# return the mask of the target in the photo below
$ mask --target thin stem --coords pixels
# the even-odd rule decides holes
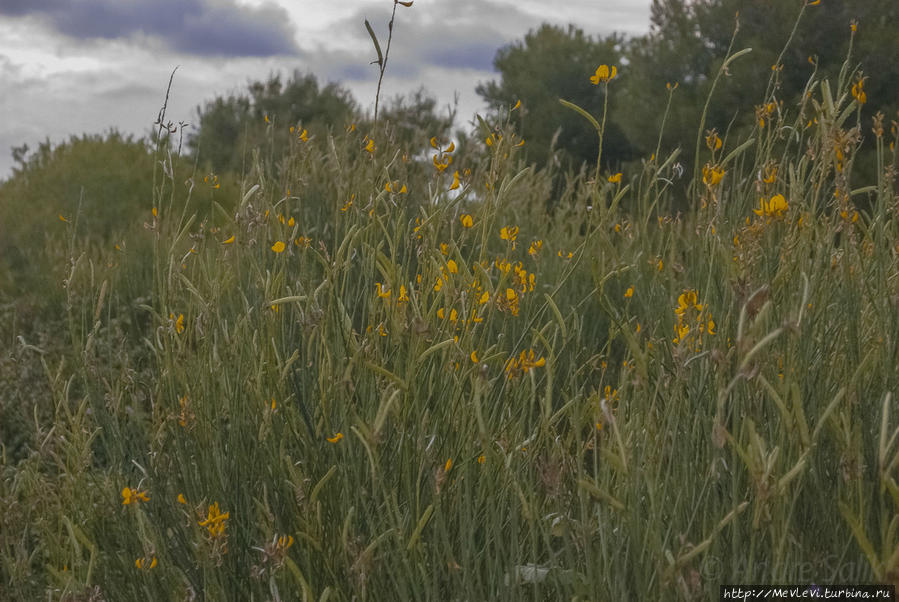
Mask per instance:
[[[391,18],[388,24],[388,41],[385,50],[383,62],[380,66],[379,64],[380,70],[376,93],[374,115],[374,120],[376,124],[378,119],[379,99],[381,86],[387,63],[392,37],[393,28],[398,1],[394,0],[394,3]]]

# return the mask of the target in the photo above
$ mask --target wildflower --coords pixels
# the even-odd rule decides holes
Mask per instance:
[[[308,133],[306,129],[304,128],[300,134],[299,133],[298,138],[304,142],[308,142]]]
[[[216,538],[224,536],[226,527],[226,522],[229,518],[230,512],[221,513],[218,502],[216,502],[208,507],[208,513],[206,519],[198,522],[199,527],[206,527],[210,535]]]
[[[721,149],[723,143],[721,139],[716,130],[713,129],[707,132],[706,141],[707,146],[711,151],[715,151]]]
[[[139,558],[135,560],[135,567],[141,570],[147,569],[145,570],[154,569],[157,565],[157,559],[154,555],[151,560],[148,561],[146,558]]]
[[[561,250],[560,249],[557,253],[558,257],[565,259],[569,259],[570,260],[573,256],[573,252],[568,252],[567,255]]]
[[[765,172],[765,176],[762,181],[767,184],[771,184],[775,182],[777,178],[778,171],[778,167],[775,165],[771,165],[766,168]]]
[[[503,227],[500,232],[500,238],[511,242],[515,241],[519,232],[519,228],[517,226],[513,227]]]
[[[454,274],[458,273],[458,267],[455,261],[451,259],[447,261],[447,269],[450,273]]]
[[[516,376],[520,373],[525,373],[530,371],[536,367],[541,367],[545,365],[545,358],[537,358],[533,349],[521,352],[517,358],[511,357],[507,362],[505,368],[507,374],[507,378],[512,378]]]
[[[715,187],[723,178],[726,172],[723,168],[717,165],[713,166],[706,164],[703,168],[703,182],[710,188]]]
[[[444,472],[447,473],[450,471],[453,465],[453,460],[450,458],[449,460],[448,458],[444,466]]]
[[[189,423],[194,417],[194,415],[189,406],[189,400],[187,395],[182,395],[179,399],[180,412],[179,421],[180,426],[187,427]]]
[[[657,263],[657,271],[660,272],[663,270],[664,264],[662,259],[660,257]]]
[[[329,443],[335,444],[341,440],[344,436],[341,432],[337,432],[333,437],[330,437],[326,438]]]
[[[766,201],[763,197],[760,200],[760,206],[758,209],[754,209],[753,212],[760,217],[782,217],[788,208],[788,204],[785,198],[782,194],[777,194]]]
[[[595,85],[602,83],[607,83],[616,77],[617,73],[617,66],[610,66],[603,64],[596,68],[596,70],[594,75],[590,77],[590,81]]]
[[[619,172],[617,173],[609,176],[608,178],[608,182],[616,184],[621,182],[623,173]]]
[[[511,109],[511,111],[513,111],[519,109],[521,106],[521,99],[517,100],[515,104]]]
[[[369,138],[365,147],[364,148],[365,151],[371,154],[373,154],[376,148],[375,143],[373,139]]]
[[[473,219],[471,215],[467,214],[463,214],[460,218],[463,227],[468,228],[473,228]]]
[[[140,502],[149,502],[150,499],[146,491],[142,491],[137,489],[132,489],[128,487],[124,487],[121,493],[123,500],[123,505],[137,504]]]
[[[66,218],[61,214],[59,214],[59,220],[63,222],[67,223],[70,221]]]
[[[478,363],[479,359],[476,350],[471,352],[470,357],[470,358],[473,363]]]
[[[436,153],[434,153],[432,161],[438,172],[442,172],[446,170],[452,162],[452,157],[445,153],[440,153],[441,157]]]
[[[400,293],[397,299],[397,303],[401,303],[408,302],[409,300],[406,289],[404,285],[400,285]]]
[[[235,242],[235,235],[232,235],[221,244],[231,244]]]
[[[378,298],[382,298],[389,299],[391,295],[390,289],[384,289],[381,282],[375,282],[377,291]]]
[[[272,251],[279,254],[283,252],[284,251],[286,246],[284,242],[279,240],[274,243],[271,248]]]
[[[867,96],[863,89],[865,79],[863,78],[857,81],[852,87],[851,91],[852,95],[860,105],[865,104],[867,100]]]
[[[187,503],[186,499],[183,493],[179,493],[177,497],[177,501],[181,504],[186,505]]]
[[[156,207],[153,207],[151,211],[152,214],[154,218],[158,216],[158,211]]]
[[[528,252],[530,255],[535,257],[543,246],[543,240],[538,240],[531,243],[529,247]]]
[[[176,319],[173,313],[170,313],[170,318],[174,323],[175,330],[179,334],[183,332],[185,328],[184,323],[184,318],[183,314],[179,314]]]
[[[479,305],[483,305],[487,303],[489,300],[490,296],[488,292],[484,291],[480,297],[479,300]]]
[[[384,337],[386,337],[388,334],[385,328],[384,327],[383,323],[379,323],[378,328],[378,332],[379,336]],[[338,433],[340,436],[337,440],[342,437],[342,435]],[[336,442],[336,439],[335,441],[331,441],[332,443]]]
[[[626,298],[632,298],[634,293],[634,288],[635,287],[632,286],[628,287],[624,294],[625,299]]]
[[[460,185],[459,174],[458,170],[457,169],[454,173],[452,186],[451,184],[450,189],[450,190],[454,190],[458,189]]]

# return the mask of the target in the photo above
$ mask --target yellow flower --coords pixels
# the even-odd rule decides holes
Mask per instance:
[[[620,183],[622,179],[622,174],[623,173],[619,172],[618,173],[611,175],[607,178],[610,183]]]
[[[485,464],[486,460],[486,459],[485,455],[481,454],[477,459],[477,462],[482,465]]]
[[[208,507],[208,513],[206,519],[197,522],[200,527],[207,527],[209,534],[214,537],[220,537],[225,534],[226,522],[229,518],[230,512],[221,513],[218,502],[216,502]]]
[[[68,223],[69,220],[66,218],[61,214],[59,214],[59,219],[60,221]]]
[[[531,256],[536,256],[544,244],[542,240],[538,240],[531,243],[529,247],[528,252]]]
[[[458,273],[458,267],[455,261],[451,259],[447,261],[447,269],[450,273],[454,274]]]
[[[397,303],[401,303],[408,302],[409,300],[406,289],[404,285],[400,285],[400,293],[397,299]]]
[[[379,298],[384,298],[389,299],[391,295],[390,289],[384,289],[381,282],[376,282],[377,294]]]
[[[185,328],[184,323],[184,318],[183,314],[179,314],[176,319],[173,313],[170,313],[170,318],[174,323],[175,328],[177,333],[179,334],[183,332]]]
[[[304,142],[308,142],[308,133],[305,127],[299,135],[298,138]]]
[[[714,187],[720,183],[726,173],[725,170],[717,165],[713,166],[706,164],[703,168],[703,182],[710,188]]]
[[[765,176],[762,181],[767,184],[771,184],[775,182],[777,178],[778,170],[777,165],[772,165],[767,167],[765,172]]]
[[[460,219],[463,227],[468,228],[473,228],[473,220],[472,216],[468,214],[465,214],[460,217]]]
[[[608,82],[615,78],[617,74],[617,67],[613,65],[610,68],[608,65],[602,64],[596,70],[594,75],[590,77],[590,81],[595,85]]]
[[[487,303],[489,300],[490,296],[488,292],[484,291],[480,297],[479,300],[479,305],[483,305]]]
[[[432,136],[429,141],[431,146],[436,149],[438,148],[438,144],[436,136]]]
[[[450,185],[450,190],[454,190],[459,188],[460,185],[459,174],[458,170],[456,170],[453,177],[453,182],[451,186]]]
[[[513,227],[503,227],[500,232],[500,238],[511,242],[515,241],[519,232],[519,228],[517,226]]]
[[[515,104],[511,109],[513,111],[518,109],[521,107],[521,103],[520,99],[518,100],[517,100]]]
[[[479,361],[476,351],[472,351],[470,355],[470,358],[473,363],[478,363]]]
[[[281,253],[285,250],[286,244],[282,241],[277,241],[272,245],[271,250],[276,253]]]
[[[231,244],[235,242],[235,235],[232,235],[232,236],[225,240],[222,244]]]
[[[183,504],[187,504],[186,498],[185,497],[183,493],[179,493],[177,497],[177,499],[178,503]]]
[[[707,146],[710,150],[715,151],[721,149],[723,143],[717,132],[713,129],[708,132],[706,138],[706,142]]]
[[[629,298],[633,297],[634,291],[634,286],[629,286],[624,295],[625,298]]]
[[[853,96],[860,105],[865,104],[867,100],[867,96],[863,89],[865,79],[863,78],[853,85],[851,91]]]
[[[448,458],[444,466],[444,472],[448,473],[451,469],[453,465],[453,462],[451,458],[449,460]]]
[[[136,489],[132,489],[128,487],[124,487],[121,493],[123,500],[123,505],[136,504],[140,502],[148,502],[150,499],[146,491],[141,491]]]
[[[364,150],[370,153],[371,154],[373,154],[376,148],[375,143],[373,139],[369,138]]]
[[[782,217],[788,208],[788,203],[782,194],[777,194],[766,201],[763,197],[760,200],[760,208],[752,210],[755,214],[761,217]]]
[[[335,444],[340,441],[343,437],[343,435],[341,432],[337,432],[333,437],[329,437],[328,436],[327,441],[333,444]]]
[[[147,569],[147,570],[155,568],[157,565],[157,559],[154,555],[151,560],[148,561],[146,558],[140,558],[136,559],[135,564],[136,568],[143,570],[143,569]]]

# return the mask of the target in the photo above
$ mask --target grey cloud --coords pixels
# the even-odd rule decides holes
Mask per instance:
[[[409,79],[420,77],[422,72],[430,67],[450,69],[466,69],[488,72],[492,71],[493,60],[497,49],[519,37],[530,28],[539,24],[539,18],[513,7],[490,0],[456,0],[438,2],[429,6],[427,10],[414,7],[410,9],[400,8],[397,12],[391,50],[387,68],[388,76]],[[377,34],[382,47],[386,47],[390,10],[369,8],[358,11],[354,16],[335,25],[335,30],[356,32],[357,42],[371,46],[363,24],[365,18],[370,21]],[[370,49],[367,54],[344,58],[359,63],[342,65],[334,70],[339,76],[357,80],[367,80],[377,76],[375,67],[366,69],[368,60],[374,57],[374,51]]]
[[[12,16],[34,16],[49,24],[56,31],[77,39],[118,39],[143,34],[160,38],[174,50],[202,56],[252,56],[295,55],[299,52],[294,40],[288,14],[281,8],[269,3],[258,8],[239,6],[231,0],[75,0],[68,2],[57,0],[0,0],[0,13]]]

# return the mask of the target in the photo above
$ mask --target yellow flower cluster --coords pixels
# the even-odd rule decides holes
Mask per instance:
[[[772,218],[781,218],[787,210],[789,206],[785,198],[782,194],[776,194],[768,199],[760,198],[760,207],[752,210],[755,214],[761,217]]]
[[[124,487],[121,493],[123,500],[123,505],[137,504],[140,502],[149,502],[150,499],[146,491]]]
[[[675,336],[672,341],[675,344],[685,343],[692,350],[697,351],[701,348],[702,336],[705,332],[710,335],[716,335],[716,324],[703,304],[699,303],[697,291],[693,290],[686,290],[678,296],[675,312],[677,322],[675,328]]]
[[[530,372],[533,368],[545,366],[546,360],[542,357],[537,358],[533,349],[521,352],[518,357],[510,357],[505,366],[505,370],[508,378],[513,378],[525,373]]]
[[[206,527],[210,535],[214,538],[219,538],[225,536],[226,525],[230,515],[228,512],[221,513],[218,502],[213,503],[215,504],[209,505],[207,517],[203,520],[197,522],[200,527]]]

